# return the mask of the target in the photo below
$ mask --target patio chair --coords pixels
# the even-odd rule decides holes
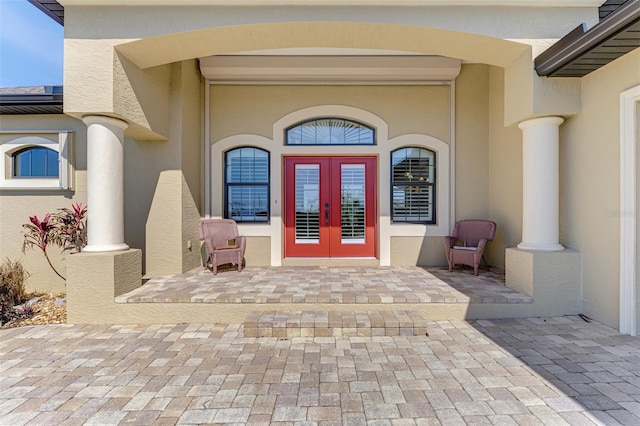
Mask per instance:
[[[476,220],[463,220],[456,222],[452,235],[445,237],[444,244],[450,272],[455,264],[462,264],[474,267],[474,275],[478,276],[478,267],[483,257],[483,252],[486,244],[494,239],[496,230],[496,223],[491,221],[474,219]]]
[[[217,275],[218,266],[225,264],[236,264],[238,272],[242,271],[242,267],[246,244],[246,237],[239,235],[236,222],[228,219],[202,219],[199,224],[199,233],[200,239],[205,241],[207,250],[207,256],[204,262],[205,268],[211,263],[213,273]]]

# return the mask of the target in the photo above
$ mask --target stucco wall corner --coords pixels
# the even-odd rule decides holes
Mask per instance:
[[[67,36],[64,41],[64,112],[77,118],[81,118],[84,113],[113,113],[113,48],[110,40],[98,40],[74,39]]]
[[[183,272],[182,264],[183,256],[183,228],[182,224],[183,206],[183,196],[182,192],[183,178],[181,170],[165,170],[160,173],[147,219],[146,226],[145,254],[146,260],[146,274],[175,274]]]
[[[534,75],[533,79],[534,89],[534,99],[533,114],[536,116],[550,116],[554,115],[567,117],[568,116],[579,114],[582,109],[582,82],[580,78],[558,78],[542,77]]]
[[[504,69],[504,126],[506,127],[515,124],[532,115],[533,111],[534,93],[533,79],[534,77],[533,63],[530,48]]]
[[[113,112],[128,121],[130,126],[125,135],[138,140],[167,140],[170,133],[170,103],[171,65],[164,65],[142,70],[116,51],[113,57]]]
[[[198,228],[198,224],[201,218],[200,213],[197,207],[192,194],[186,181],[184,176],[182,176],[182,248],[183,252],[182,261],[182,272],[185,272],[201,265],[202,256],[201,258]]]

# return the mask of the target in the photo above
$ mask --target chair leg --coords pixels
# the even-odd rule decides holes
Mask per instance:
[[[482,260],[484,263],[488,272],[490,272],[490,266],[486,260],[485,255],[484,257],[484,253],[482,256]]]

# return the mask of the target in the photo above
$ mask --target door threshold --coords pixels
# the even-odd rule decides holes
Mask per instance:
[[[379,267],[380,265],[379,259],[369,257],[365,258],[361,257],[357,258],[315,258],[307,257],[309,258],[295,257],[293,258],[285,258],[281,261],[283,266],[323,266],[338,267],[342,266],[347,267]]]

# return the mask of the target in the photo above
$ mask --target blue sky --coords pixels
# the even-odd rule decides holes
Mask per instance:
[[[62,84],[63,78],[63,27],[25,0],[0,0],[0,87],[28,86]]]

